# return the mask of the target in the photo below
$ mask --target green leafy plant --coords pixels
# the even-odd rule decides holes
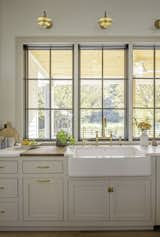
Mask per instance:
[[[56,139],[56,145],[59,146],[73,145],[75,144],[75,140],[73,136],[69,135],[68,133],[63,130],[59,130],[61,131],[57,132]]]

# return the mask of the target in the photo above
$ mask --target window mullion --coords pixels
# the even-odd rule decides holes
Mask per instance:
[[[73,88],[73,118],[74,134],[73,134],[76,141],[78,141],[78,129],[79,131],[78,127],[80,122],[79,114],[80,116],[79,108],[80,110],[79,105],[79,88],[78,90],[79,86],[79,70],[78,72],[79,66],[79,61],[78,56],[79,58],[78,47],[78,43],[75,43],[74,46],[74,63],[73,61],[74,66],[73,79],[74,77],[73,81],[74,79]]]
[[[126,97],[127,101],[127,109],[128,125],[127,123],[128,131],[128,140],[131,142],[133,139],[133,89],[132,91],[133,83],[132,77],[133,73],[133,57],[132,59],[133,51],[133,45],[134,44],[130,43],[128,45],[128,53],[127,57],[128,61],[128,90],[127,90],[128,92]]]
[[[52,88],[51,82],[52,84],[51,77],[52,77],[51,74],[51,62],[52,64],[51,59],[52,61],[51,57],[52,59],[51,53],[51,49],[50,47],[49,60],[49,65],[50,63],[49,68],[49,79],[50,77],[49,84],[49,138],[51,139],[52,136],[51,131],[51,115],[52,117],[51,112],[51,88],[52,90],[51,86]]]

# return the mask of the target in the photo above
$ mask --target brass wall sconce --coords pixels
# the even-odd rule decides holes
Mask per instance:
[[[46,11],[43,11],[43,15],[37,18],[37,22],[39,26],[43,28],[48,29],[52,27],[53,23],[51,18],[48,18]]]
[[[160,19],[157,19],[154,23],[154,25],[156,29],[160,29]]]
[[[111,18],[106,15],[106,10],[104,16],[105,17],[102,17],[98,19],[98,23],[101,29],[106,29],[112,25],[112,18]]]

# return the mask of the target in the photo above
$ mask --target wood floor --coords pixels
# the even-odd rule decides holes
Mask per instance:
[[[118,231],[114,232],[110,231],[101,231],[103,232],[95,231],[88,231],[72,232],[68,232],[64,231],[66,232],[0,232],[0,237],[160,237],[160,232],[148,231]]]

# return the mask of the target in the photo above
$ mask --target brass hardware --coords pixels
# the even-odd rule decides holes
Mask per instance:
[[[98,136],[98,131],[96,131],[96,145],[98,145],[98,139],[99,141]]]
[[[2,186],[1,185],[0,190],[4,190],[6,188]]]
[[[113,187],[109,187],[108,190],[109,193],[114,192],[114,191]]]
[[[156,29],[160,29],[160,19],[157,19],[154,23],[154,25]]]
[[[37,181],[37,182],[44,183],[49,183],[51,181],[48,179],[40,179],[38,180]]]
[[[39,26],[44,28],[47,29],[51,28],[53,24],[52,19],[50,18],[48,18],[46,11],[43,11],[43,15],[37,18],[37,21]]]
[[[152,146],[157,146],[158,144],[155,138],[153,138],[152,141]]]
[[[85,145],[86,143],[85,137],[86,129],[87,128],[83,127],[82,136],[82,144]]]
[[[0,166],[0,169],[5,168],[4,166]]]
[[[37,166],[37,168],[43,169],[47,169],[51,167],[49,166]]]
[[[122,145],[122,137],[120,135],[119,140],[119,145]]]
[[[110,145],[112,145],[112,141],[113,139],[112,130],[110,133]]]
[[[5,210],[0,210],[0,213],[3,214],[5,213]]]
[[[102,17],[98,19],[98,23],[101,29],[107,29],[110,25],[111,27],[112,22],[112,18],[108,17],[106,13],[106,10],[104,16],[105,17]]]

